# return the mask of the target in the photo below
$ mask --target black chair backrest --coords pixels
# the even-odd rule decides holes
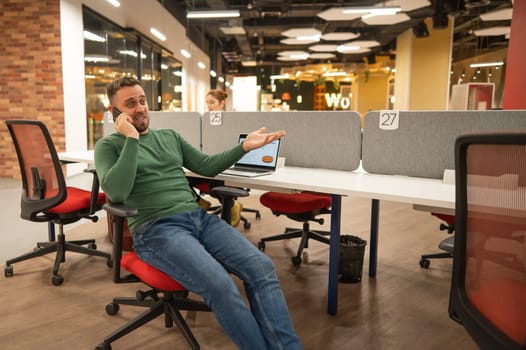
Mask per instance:
[[[526,146],[526,133],[503,133],[463,135],[457,139],[455,148],[456,166],[456,191],[455,245],[453,274],[449,311],[451,317],[462,323],[471,336],[484,349],[526,349]]]
[[[21,172],[23,190],[21,202],[21,218],[33,221],[49,221],[48,217],[38,214],[59,204],[65,200],[67,193],[65,180],[60,161],[48,130],[42,122],[33,120],[8,120],[6,123],[14,144]]]

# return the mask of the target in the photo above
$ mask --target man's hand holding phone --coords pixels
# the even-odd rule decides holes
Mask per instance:
[[[112,107],[112,113],[114,120],[115,127],[116,131],[120,133],[124,136],[139,139],[139,133],[135,127],[132,122],[133,120],[129,114],[120,112],[120,110],[115,107]]]

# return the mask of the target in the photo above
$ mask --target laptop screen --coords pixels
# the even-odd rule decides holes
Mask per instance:
[[[280,143],[281,139],[277,139],[264,146],[246,153],[235,165],[240,166],[256,167],[265,169],[274,170],[276,168],[279,151]],[[240,134],[239,139],[239,143],[243,142],[246,138],[248,134]]]

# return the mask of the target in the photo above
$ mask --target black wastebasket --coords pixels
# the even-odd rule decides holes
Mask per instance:
[[[339,273],[340,277],[339,281],[343,283],[356,283],[361,281],[365,248],[367,243],[367,242],[359,237],[350,235],[343,235],[340,237],[339,258]]]

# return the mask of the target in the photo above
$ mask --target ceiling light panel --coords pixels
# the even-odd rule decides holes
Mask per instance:
[[[309,56],[309,58],[314,59],[330,59],[336,57],[336,55],[331,53],[326,52],[322,53],[323,52],[320,52],[316,53],[311,53]]]
[[[492,27],[483,29],[475,30],[473,32],[475,36],[496,36],[505,35],[509,34],[511,30],[510,27],[506,26],[499,26],[495,27]]]
[[[282,51],[277,54],[280,56],[293,56],[304,55],[308,55],[308,53],[304,51],[298,50],[292,50],[288,51]]]
[[[342,53],[343,54],[357,54],[366,53],[371,51],[371,49],[367,48],[361,48],[355,49],[351,46],[347,46],[343,45],[338,48],[338,52]],[[349,49],[349,48],[353,48],[354,49]]]
[[[303,58],[294,56],[278,56],[276,59],[280,61],[295,61],[304,60],[308,58],[308,54],[307,53],[307,57]]]
[[[407,21],[411,19],[407,14],[403,13],[397,13],[397,14],[386,16],[377,16],[366,18],[362,17],[362,21],[367,24],[370,25],[390,25],[399,23]]]
[[[356,40],[343,44],[346,45],[351,45],[369,48],[370,47],[380,46],[379,45],[381,44],[377,41],[375,40]]]
[[[231,10],[225,10],[221,11],[188,11],[187,14],[187,19],[196,19],[217,18],[231,18],[240,17],[240,12],[237,10],[229,11]]]
[[[288,30],[281,33],[281,35],[291,38],[304,37],[317,37],[315,36],[321,37],[322,32],[314,28],[293,28]]]
[[[314,39],[306,40],[294,38],[286,38],[279,41],[283,44],[290,45],[304,45],[311,44],[317,42],[319,42],[319,39]]]
[[[348,21],[356,19],[361,17],[364,14],[344,14],[343,12],[343,8],[341,7],[337,7],[339,8],[332,8],[321,12],[317,14],[317,16],[327,21]]]
[[[386,1],[382,3],[375,5],[377,7],[383,7],[381,6],[390,7],[400,7],[402,12],[407,12],[426,7],[431,6],[431,2],[427,0],[394,0],[392,1]]]
[[[505,8],[507,9],[502,9],[490,12],[483,14],[480,15],[480,19],[483,21],[494,21],[511,20],[512,16],[513,8]]]
[[[350,32],[332,32],[334,33],[330,33],[324,34],[322,35],[321,39],[328,41],[346,41],[358,38],[361,35]]]
[[[320,45],[314,45],[309,47],[310,52],[311,51],[320,52],[333,52],[337,51],[338,47],[338,45],[318,44]]]

